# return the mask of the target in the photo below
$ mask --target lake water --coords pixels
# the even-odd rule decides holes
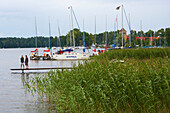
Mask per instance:
[[[26,71],[25,72],[27,73],[23,74],[22,75],[21,71],[11,72],[10,68],[20,68],[20,59],[21,55],[28,55],[29,58],[30,51],[35,49],[0,49],[0,113],[45,113],[49,112],[49,107],[47,103],[42,103],[40,98],[36,97],[34,97],[28,92],[24,86],[24,81],[29,79],[31,76],[35,76],[36,73],[30,73]],[[42,61],[44,60],[36,61],[30,61],[29,59],[29,67],[70,67],[74,65],[75,63],[77,66],[78,62],[79,61]],[[47,73],[49,71],[42,71],[38,70],[40,71],[34,71],[43,74]],[[38,50],[41,52],[43,52],[43,48],[42,48]]]

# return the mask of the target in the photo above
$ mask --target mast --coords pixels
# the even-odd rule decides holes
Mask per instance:
[[[130,29],[131,27],[130,16],[130,12],[129,14],[129,23]],[[131,46],[131,29],[130,30],[130,48]]]
[[[105,36],[105,45],[107,48],[107,14],[106,16],[106,21],[105,22],[106,26],[104,27],[106,27]]]
[[[117,23],[117,47],[119,46],[119,40],[118,39],[119,39],[118,26],[118,14],[117,17],[117,21],[116,19]]]
[[[38,44],[37,39],[37,27],[36,16],[35,17],[35,35],[36,33],[35,41],[36,49]]]
[[[142,37],[143,39],[142,34],[142,20],[140,21],[141,25],[141,48],[143,46],[142,43]]]
[[[122,49],[123,47],[123,4],[122,6]]]
[[[72,42],[71,29],[71,21],[70,23],[71,19],[70,14],[69,16],[69,21],[70,33],[70,46],[72,46]]]
[[[36,19],[36,15],[35,18],[35,32],[36,34],[35,43],[37,49],[37,26]]]
[[[96,44],[96,15],[95,17],[95,46]]]
[[[165,30],[165,41],[164,39],[165,43],[164,41],[165,45],[165,49],[166,47],[166,27]]]
[[[36,15],[35,18],[35,45],[37,50],[38,45],[37,36],[37,26]],[[38,49],[37,51],[37,56],[38,54]]]
[[[58,26],[59,38],[59,44],[61,48],[61,43],[60,38],[61,34],[60,36],[60,29],[59,24],[58,22]]]
[[[73,21],[72,8],[72,6],[70,6],[71,10],[71,19],[72,23],[73,35],[73,40],[74,50],[75,52],[75,43],[74,34]]]
[[[154,37],[155,39],[154,38],[155,42],[155,48],[156,46],[156,30],[154,33]]]
[[[49,48],[51,48],[51,31],[50,20],[50,16],[49,18]]]
[[[83,22],[83,38],[85,42],[85,36],[84,25],[84,19]],[[84,45],[83,43],[84,47],[86,46]]]
[[[114,47],[116,45],[115,38],[115,33],[116,29],[115,31],[116,27],[116,23],[114,23]]]

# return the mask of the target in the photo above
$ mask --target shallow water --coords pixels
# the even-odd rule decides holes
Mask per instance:
[[[5,113],[44,113],[49,112],[49,105],[45,102],[46,103],[42,103],[40,98],[37,96],[33,97],[26,89],[24,86],[24,81],[29,79],[31,76],[35,76],[36,73],[44,74],[48,72],[48,70],[44,71],[38,70],[40,71],[32,71],[32,73],[30,73],[27,71],[25,71],[25,74],[22,74],[21,71],[19,71],[11,72],[10,68],[20,68],[20,59],[21,55],[28,55],[28,58],[31,50],[35,50],[33,49],[22,49],[18,48],[20,49],[0,49],[0,112]],[[78,61],[42,61],[44,60],[36,61],[30,61],[29,59],[29,67],[69,67],[74,65],[74,64],[78,65]],[[43,52],[43,48],[41,48],[39,50],[41,54]]]

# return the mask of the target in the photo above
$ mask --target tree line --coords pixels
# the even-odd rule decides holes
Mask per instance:
[[[165,46],[165,41],[164,37],[166,36],[166,46],[170,46],[170,28],[166,28],[165,30],[162,28],[155,32],[152,30],[150,30],[144,33],[143,31],[139,31],[131,30],[132,38],[131,43],[132,41],[132,46],[139,45],[139,46],[141,45],[141,41],[140,39],[136,39],[136,37],[140,37],[141,36],[146,37],[145,41],[142,41],[142,45],[145,46],[149,46],[150,44],[149,38],[147,37],[161,37],[161,41],[160,39],[153,40],[152,46],[153,44],[154,46],[156,42],[157,47],[159,45]],[[0,38],[0,48],[32,48],[36,47],[35,41],[35,37],[3,37],[5,38]],[[121,46],[121,33],[118,34],[116,33],[120,31],[111,31],[109,32],[105,32],[97,34],[96,35],[96,43],[100,45],[105,44],[110,45],[115,44]],[[57,47],[61,45],[62,47],[73,46],[73,44],[70,45],[70,33],[72,38],[72,32],[74,31],[69,31],[65,36],[56,37],[58,36],[51,36],[50,39],[51,40],[50,43],[51,47]],[[75,44],[77,46],[82,46],[83,44],[83,32],[81,32],[77,29],[75,27],[74,32]],[[37,38],[37,47],[49,47],[49,37],[39,36]],[[89,47],[94,43],[95,39],[95,35],[91,33],[84,32],[86,47]],[[124,45],[129,46],[130,44],[129,40],[124,41]],[[107,40],[106,42],[105,35],[107,33]],[[72,40],[71,40],[72,43],[74,41]],[[59,39],[60,37],[60,41]]]

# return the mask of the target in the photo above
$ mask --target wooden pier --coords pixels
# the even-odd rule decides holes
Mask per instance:
[[[46,70],[57,69],[61,69],[62,71],[62,72],[66,69],[73,69],[73,67],[53,67],[49,68],[14,68],[9,70],[14,71],[20,71],[21,70],[23,74],[25,70]]]

